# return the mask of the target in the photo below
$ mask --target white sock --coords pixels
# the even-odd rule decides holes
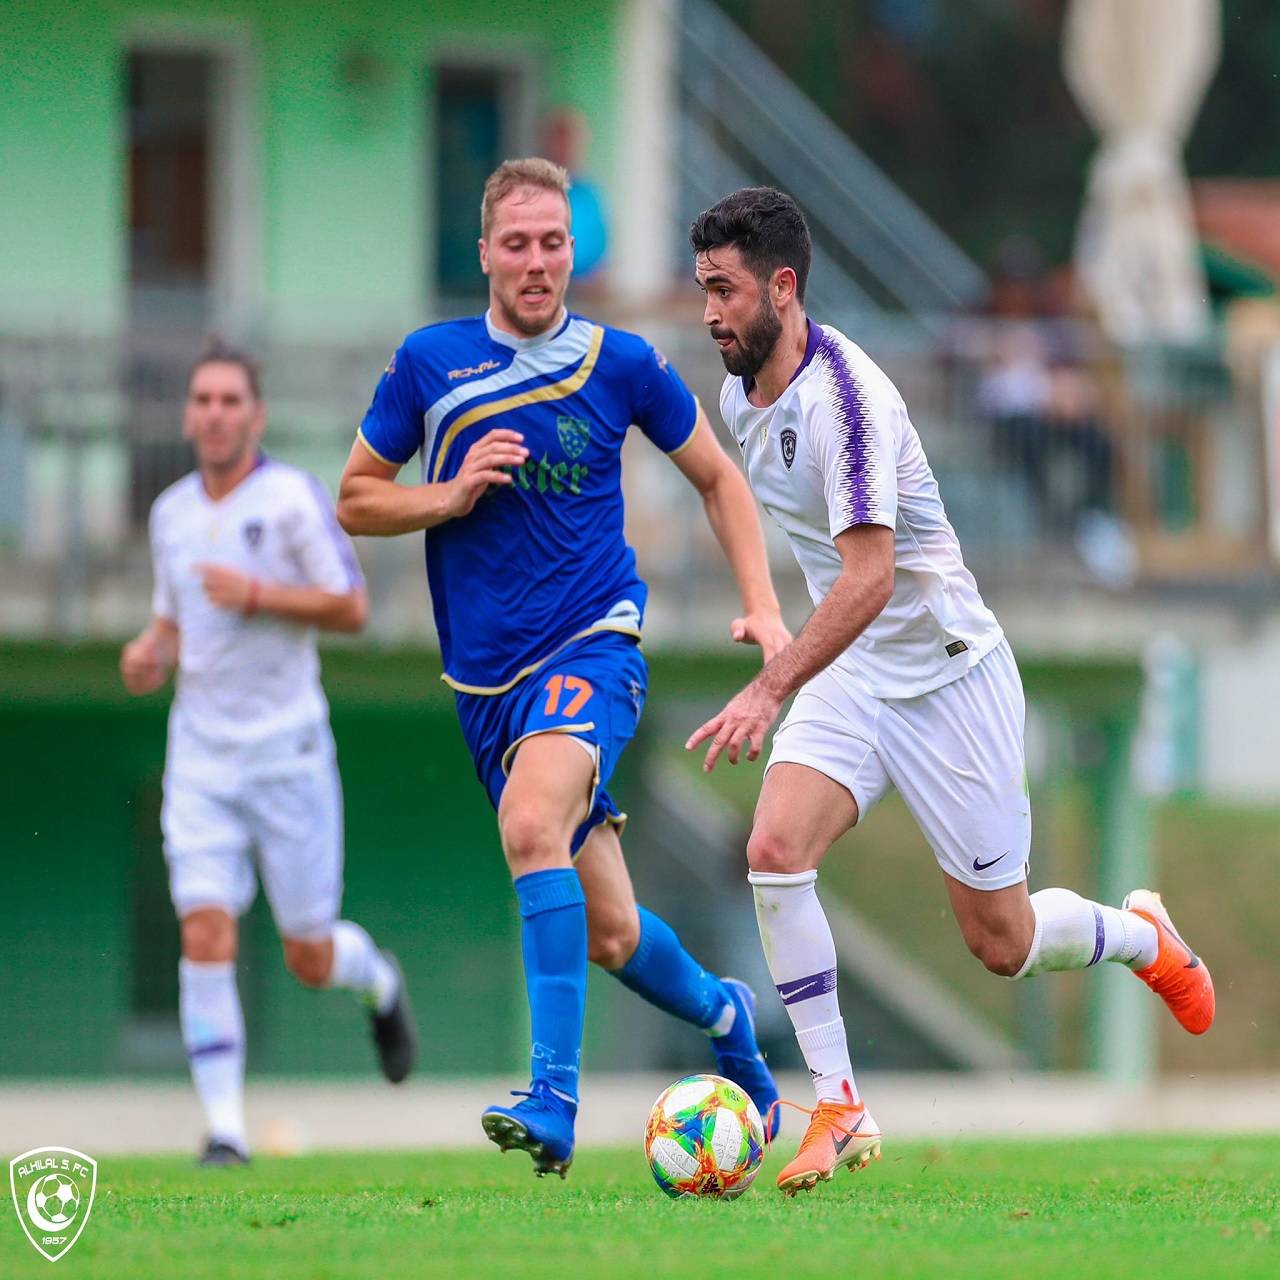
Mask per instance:
[[[333,963],[327,986],[351,989],[359,993],[382,1015],[389,1011],[397,995],[398,979],[395,970],[377,948],[366,931],[357,924],[345,920],[335,923],[332,934]]]
[[[1015,979],[1047,972],[1083,969],[1103,961],[1116,961],[1136,970],[1153,963],[1158,953],[1158,937],[1155,927],[1148,921],[1132,912],[1092,902],[1069,890],[1055,887],[1037,891],[1030,899],[1036,918],[1035,932],[1029,953]]]
[[[196,1091],[205,1111],[210,1137],[227,1142],[248,1153],[243,1100],[245,1041],[243,1015],[235,977],[235,962],[202,962],[180,959],[180,1021]]]
[[[855,1103],[858,1097],[837,996],[836,952],[829,925],[816,893],[817,871],[788,875],[751,871],[748,878],[753,887],[758,924],[768,967],[795,1029],[798,1042],[813,1078],[819,1101],[846,1102],[843,1086],[847,1081]]]

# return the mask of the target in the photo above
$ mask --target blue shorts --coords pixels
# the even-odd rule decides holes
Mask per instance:
[[[568,733],[592,745],[598,763],[590,813],[571,839],[571,854],[576,854],[591,831],[606,820],[620,827],[626,821],[605,789],[623,749],[636,732],[647,689],[647,666],[635,638],[616,632],[596,632],[573,643],[506,693],[493,695],[454,693],[461,727],[480,779],[496,811],[515,752],[522,740],[546,732]]]

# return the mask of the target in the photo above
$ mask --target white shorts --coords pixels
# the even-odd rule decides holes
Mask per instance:
[[[962,677],[929,693],[910,699],[877,699],[855,687],[848,677],[829,667],[802,687],[773,741],[768,767],[785,762],[812,767],[846,788],[857,802],[860,822],[892,785],[899,791],[946,874],[983,891],[1001,889],[1025,880],[1030,849],[1031,821],[1024,752],[1025,703],[1020,677],[1008,641],[1003,641]]]
[[[256,895],[259,874],[280,935],[300,939],[326,938],[339,915],[343,888],[343,821],[341,786],[336,764],[330,757],[295,776],[242,782],[233,788],[213,790],[185,778],[166,775],[161,819],[172,899],[180,919],[199,907],[219,907],[237,918],[248,910]]]

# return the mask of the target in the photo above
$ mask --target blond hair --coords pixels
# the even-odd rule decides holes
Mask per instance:
[[[566,169],[540,157],[504,161],[486,180],[481,207],[482,237],[488,239],[498,205],[517,191],[528,189],[556,192],[568,200],[569,176]]]

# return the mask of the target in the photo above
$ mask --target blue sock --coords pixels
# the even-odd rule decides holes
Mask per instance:
[[[726,1010],[733,1008],[731,996],[719,978],[705,970],[683,947],[674,931],[658,916],[640,905],[640,939],[633,957],[613,975],[627,987],[655,1006],[699,1028],[713,1032],[726,1029],[721,1025],[729,1019]]]
[[[579,877],[571,868],[554,868],[525,874],[514,881],[522,918],[522,946],[533,1039],[531,1071],[533,1081],[543,1080],[565,1098],[576,1102],[587,984],[587,930],[585,900]]]

